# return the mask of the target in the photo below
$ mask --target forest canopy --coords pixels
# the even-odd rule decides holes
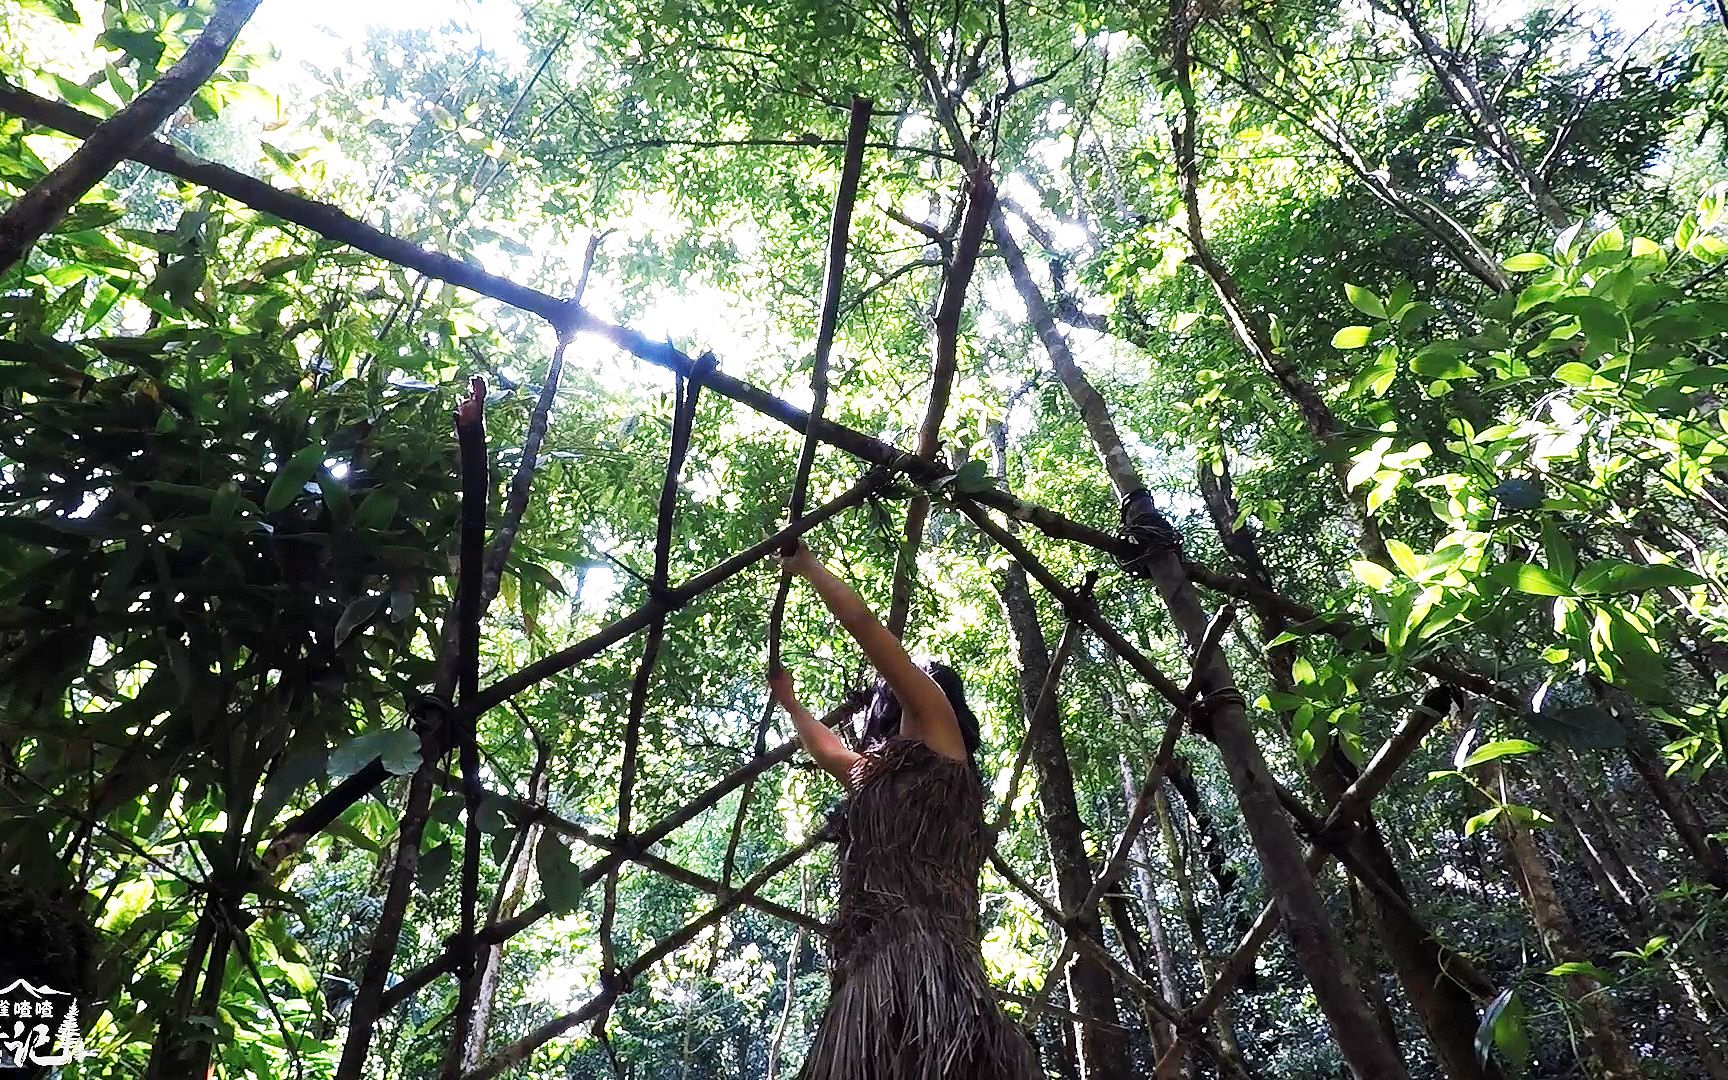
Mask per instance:
[[[872,671],[841,625],[772,558],[800,536],[912,650],[958,670],[979,720],[987,840],[979,929],[989,980],[1052,1078],[1728,1079],[1728,105],[1725,0],[1476,3],[1471,0],[1082,0],[1078,2],[397,0],[5,0],[0,3],[0,995],[49,986],[49,1013],[0,1012],[0,1070],[91,1077],[796,1077],[828,998],[840,788],[800,751],[764,680],[777,663],[850,743]]]

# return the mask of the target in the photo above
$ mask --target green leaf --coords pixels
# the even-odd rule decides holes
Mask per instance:
[[[379,759],[387,771],[394,775],[404,775],[417,769],[421,762],[420,740],[413,732],[405,729],[394,729],[368,733],[351,740],[332,751],[329,757],[327,771],[332,778],[344,778],[358,771],[375,759]]]
[[[1396,376],[1398,369],[1396,349],[1392,346],[1382,349],[1374,361],[1365,368],[1352,380],[1349,391],[1351,396],[1358,396],[1367,391],[1371,391],[1375,397],[1383,396]]]
[[[1505,1006],[1496,1016],[1492,1027],[1494,1046],[1521,1071],[1531,1056],[1531,1046],[1523,1003],[1514,993]]]
[[[1553,977],[1585,976],[1603,983],[1611,981],[1609,974],[1594,964],[1586,961],[1571,961],[1558,964],[1548,970],[1546,974]]]
[[[1584,223],[1581,219],[1564,230],[1557,236],[1553,246],[1553,250],[1556,258],[1565,259],[1569,257],[1574,243]]]
[[[1559,382],[1576,387],[1586,387],[1600,381],[1606,384],[1606,380],[1600,380],[1595,370],[1587,365],[1574,361],[1563,364],[1555,370],[1553,377]]]
[[[81,23],[74,0],[21,0],[23,7],[47,13],[65,23],[76,25]]]
[[[1394,575],[1386,568],[1368,560],[1352,560],[1350,565],[1353,573],[1363,584],[1374,590],[1384,590],[1394,581]]]
[[[964,493],[976,493],[988,490],[994,485],[986,462],[982,459],[974,459],[966,462],[953,476],[952,483],[955,489]]]
[[[1387,550],[1400,570],[1407,576],[1414,578],[1421,572],[1423,565],[1423,560],[1406,544],[1396,539],[1387,539],[1385,545]]]
[[[1354,349],[1366,346],[1372,338],[1374,331],[1372,327],[1356,325],[1351,325],[1338,330],[1333,337],[1331,343],[1335,347],[1341,349]]]
[[[1532,730],[1547,740],[1578,749],[1606,750],[1626,745],[1627,735],[1624,726],[1605,709],[1595,704],[1550,711],[1546,710],[1530,715],[1527,720]]]
[[[1571,546],[1550,519],[1544,518],[1540,527],[1541,542],[1548,565],[1561,580],[1573,580],[1577,575],[1576,556]]]
[[[1547,269],[1553,265],[1552,260],[1543,254],[1532,252],[1512,256],[1501,263],[1504,269],[1514,272],[1529,272]]]
[[[545,900],[554,914],[565,914],[575,911],[581,899],[583,888],[580,871],[575,865],[566,846],[558,835],[550,829],[544,829],[536,846],[536,863]]]
[[[1413,373],[1433,379],[1449,380],[1473,377],[1478,375],[1480,371],[1453,355],[1449,355],[1450,350],[1440,350],[1429,347],[1418,352],[1410,361],[1410,368]]]
[[[1575,587],[1580,595],[1612,595],[1636,592],[1658,588],[1699,586],[1705,583],[1703,578],[1689,570],[1672,564],[1636,564],[1614,559],[1608,559],[1588,564],[1578,575]]]
[[[1521,562],[1501,564],[1495,571],[1496,576],[1507,586],[1518,591],[1535,595],[1558,596],[1572,596],[1572,588],[1548,568]]]
[[[327,752],[321,744],[289,755],[275,768],[259,797],[254,813],[257,821],[273,822],[279,811],[296,792],[314,780],[326,774]]]
[[[1520,755],[1538,751],[1540,747],[1536,744],[1522,739],[1505,739],[1487,743],[1473,751],[1461,764],[1460,768],[1467,769],[1480,764],[1507,756]]]
[[[263,506],[265,513],[275,513],[285,508],[296,499],[321,468],[324,454],[322,446],[306,446],[298,451],[277,472],[267,492]]]
[[[430,897],[436,894],[448,876],[453,860],[453,852],[450,843],[446,841],[420,854],[416,878],[416,887],[425,895]]]
[[[1574,315],[1578,318],[1584,333],[1590,337],[1593,343],[1605,349],[1611,349],[1614,345],[1630,336],[1630,331],[1623,313],[1607,301],[1597,296],[1582,295],[1569,297],[1554,301],[1551,306],[1554,310]]]
[[[378,488],[367,494],[355,511],[351,522],[356,529],[382,530],[386,528],[394,518],[399,501],[398,496],[383,488]]]
[[[1382,300],[1371,290],[1351,284],[1346,283],[1344,287],[1349,302],[1360,311],[1376,319],[1386,318],[1387,312]]]
[[[1491,825],[1501,814],[1504,808],[1500,806],[1495,806],[1469,819],[1465,824],[1464,835],[1468,837],[1473,836],[1477,832]]]
[[[346,606],[335,627],[334,638],[335,648],[340,649],[354,632],[375,618],[382,609],[387,598],[383,593],[356,599]]]

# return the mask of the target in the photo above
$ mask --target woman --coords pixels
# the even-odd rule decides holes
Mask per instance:
[[[832,938],[831,1001],[806,1061],[801,1080],[1031,1080],[1039,1076],[1031,1046],[998,1009],[980,958],[977,879],[985,853],[981,787],[972,754],[979,743],[978,723],[965,703],[959,678],[943,665],[918,666],[857,595],[801,545],[785,559],[787,567],[808,580],[879,673],[866,716],[862,754],[853,751],[799,703],[787,671],[770,672],[772,696],[791,716],[804,749],[852,795],[842,823],[838,921]]]

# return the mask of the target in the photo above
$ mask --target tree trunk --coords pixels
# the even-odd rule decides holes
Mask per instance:
[[[1629,761],[1648,789],[1653,799],[1696,864],[1703,879],[1721,890],[1728,890],[1728,858],[1724,854],[1723,845],[1711,835],[1709,827],[1694,804],[1668,776],[1657,751],[1643,731],[1634,729],[1637,718],[1626,717],[1629,736],[1626,751]]]
[[[1500,814],[1495,823],[1496,832],[1504,841],[1515,872],[1515,879],[1550,958],[1557,964],[1590,962],[1576,931],[1570,915],[1556,892],[1546,859],[1529,830],[1518,826],[1509,814]],[[1597,979],[1586,973],[1575,973],[1562,978],[1577,1007],[1585,1046],[1602,1080],[1641,1080],[1641,1070],[1627,1042],[1610,999]],[[1482,764],[1477,772],[1485,789],[1500,793],[1501,801],[1513,801],[1498,760]]]
[[[533,867],[540,826],[529,824],[520,829],[486,920],[487,926],[514,915],[519,908]],[[504,942],[482,945],[480,982],[470,1034],[462,1059],[462,1071],[471,1071],[483,1060],[491,1014],[495,1006],[499,983]],[[547,780],[548,747],[536,737],[537,759],[529,780],[528,797],[534,805],[545,805],[548,793]]]
[[[1092,885],[1093,870],[1086,853],[1082,821],[1078,811],[1073,774],[1061,732],[1059,708],[1036,709],[1049,667],[1049,655],[1025,573],[1018,565],[1010,564],[998,574],[997,587],[1018,655],[1022,697],[1027,715],[1027,738],[1031,743],[1031,761],[1037,774],[1040,815],[1051,856],[1059,903],[1065,911],[1077,912],[1085,932],[1102,939],[1097,910],[1081,910]],[[1131,1077],[1125,1033],[1119,1029],[1075,1024],[1080,1074],[1085,1079]],[[1066,972],[1072,1012],[1114,1023],[1119,1022],[1112,978],[1107,970],[1084,954],[1075,956]]]
[[[1167,860],[1176,884],[1184,921],[1189,931],[1202,977],[1211,985],[1218,979],[1218,968],[1205,933],[1204,923],[1195,895],[1185,856],[1177,840],[1167,799],[1162,784],[1154,794],[1154,807]],[[1231,1010],[1228,1004],[1220,1004],[1214,1014],[1216,1038],[1224,1052],[1237,1063],[1241,1063],[1241,1052],[1235,1036]]]
[[[1165,999],[1178,1010],[1185,1008],[1186,994],[1177,973],[1174,954],[1166,935],[1156,889],[1150,870],[1152,859],[1144,830],[1135,841],[1132,852],[1132,878],[1134,889],[1141,903],[1148,927],[1148,935],[1154,951],[1159,983]],[[1131,806],[1138,798],[1139,784],[1126,756],[1121,756],[1119,764],[1125,799]],[[1174,1031],[1166,1021],[1155,1028],[1155,1041],[1166,1047],[1174,1038]],[[1185,1078],[1190,1074],[1185,1063],[1179,1076]]]
[[[1312,876],[1307,872],[1303,850],[1282,809],[1223,652],[1215,648],[1195,661],[1200,690],[1217,704],[1206,712],[1205,735],[1219,748],[1241,811],[1299,962],[1310,981],[1344,1055],[1359,1076],[1400,1080],[1407,1075],[1398,1052],[1379,1034]],[[1058,375],[1078,408],[1118,495],[1124,500],[1124,518],[1161,541],[1146,548],[1142,565],[1190,649],[1202,643],[1208,617],[1179,557],[1175,531],[1151,503],[1102,400],[1068,352],[1048,306],[1037,293],[1011,235],[999,219],[995,237]]]

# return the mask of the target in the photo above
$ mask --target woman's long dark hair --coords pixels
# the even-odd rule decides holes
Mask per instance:
[[[938,661],[920,665],[931,676],[953,707],[970,761],[977,772],[976,752],[981,742],[979,722],[967,703],[962,680],[952,668]],[[902,719],[902,705],[884,678],[877,677],[865,713],[861,742],[865,748],[899,735]]]

